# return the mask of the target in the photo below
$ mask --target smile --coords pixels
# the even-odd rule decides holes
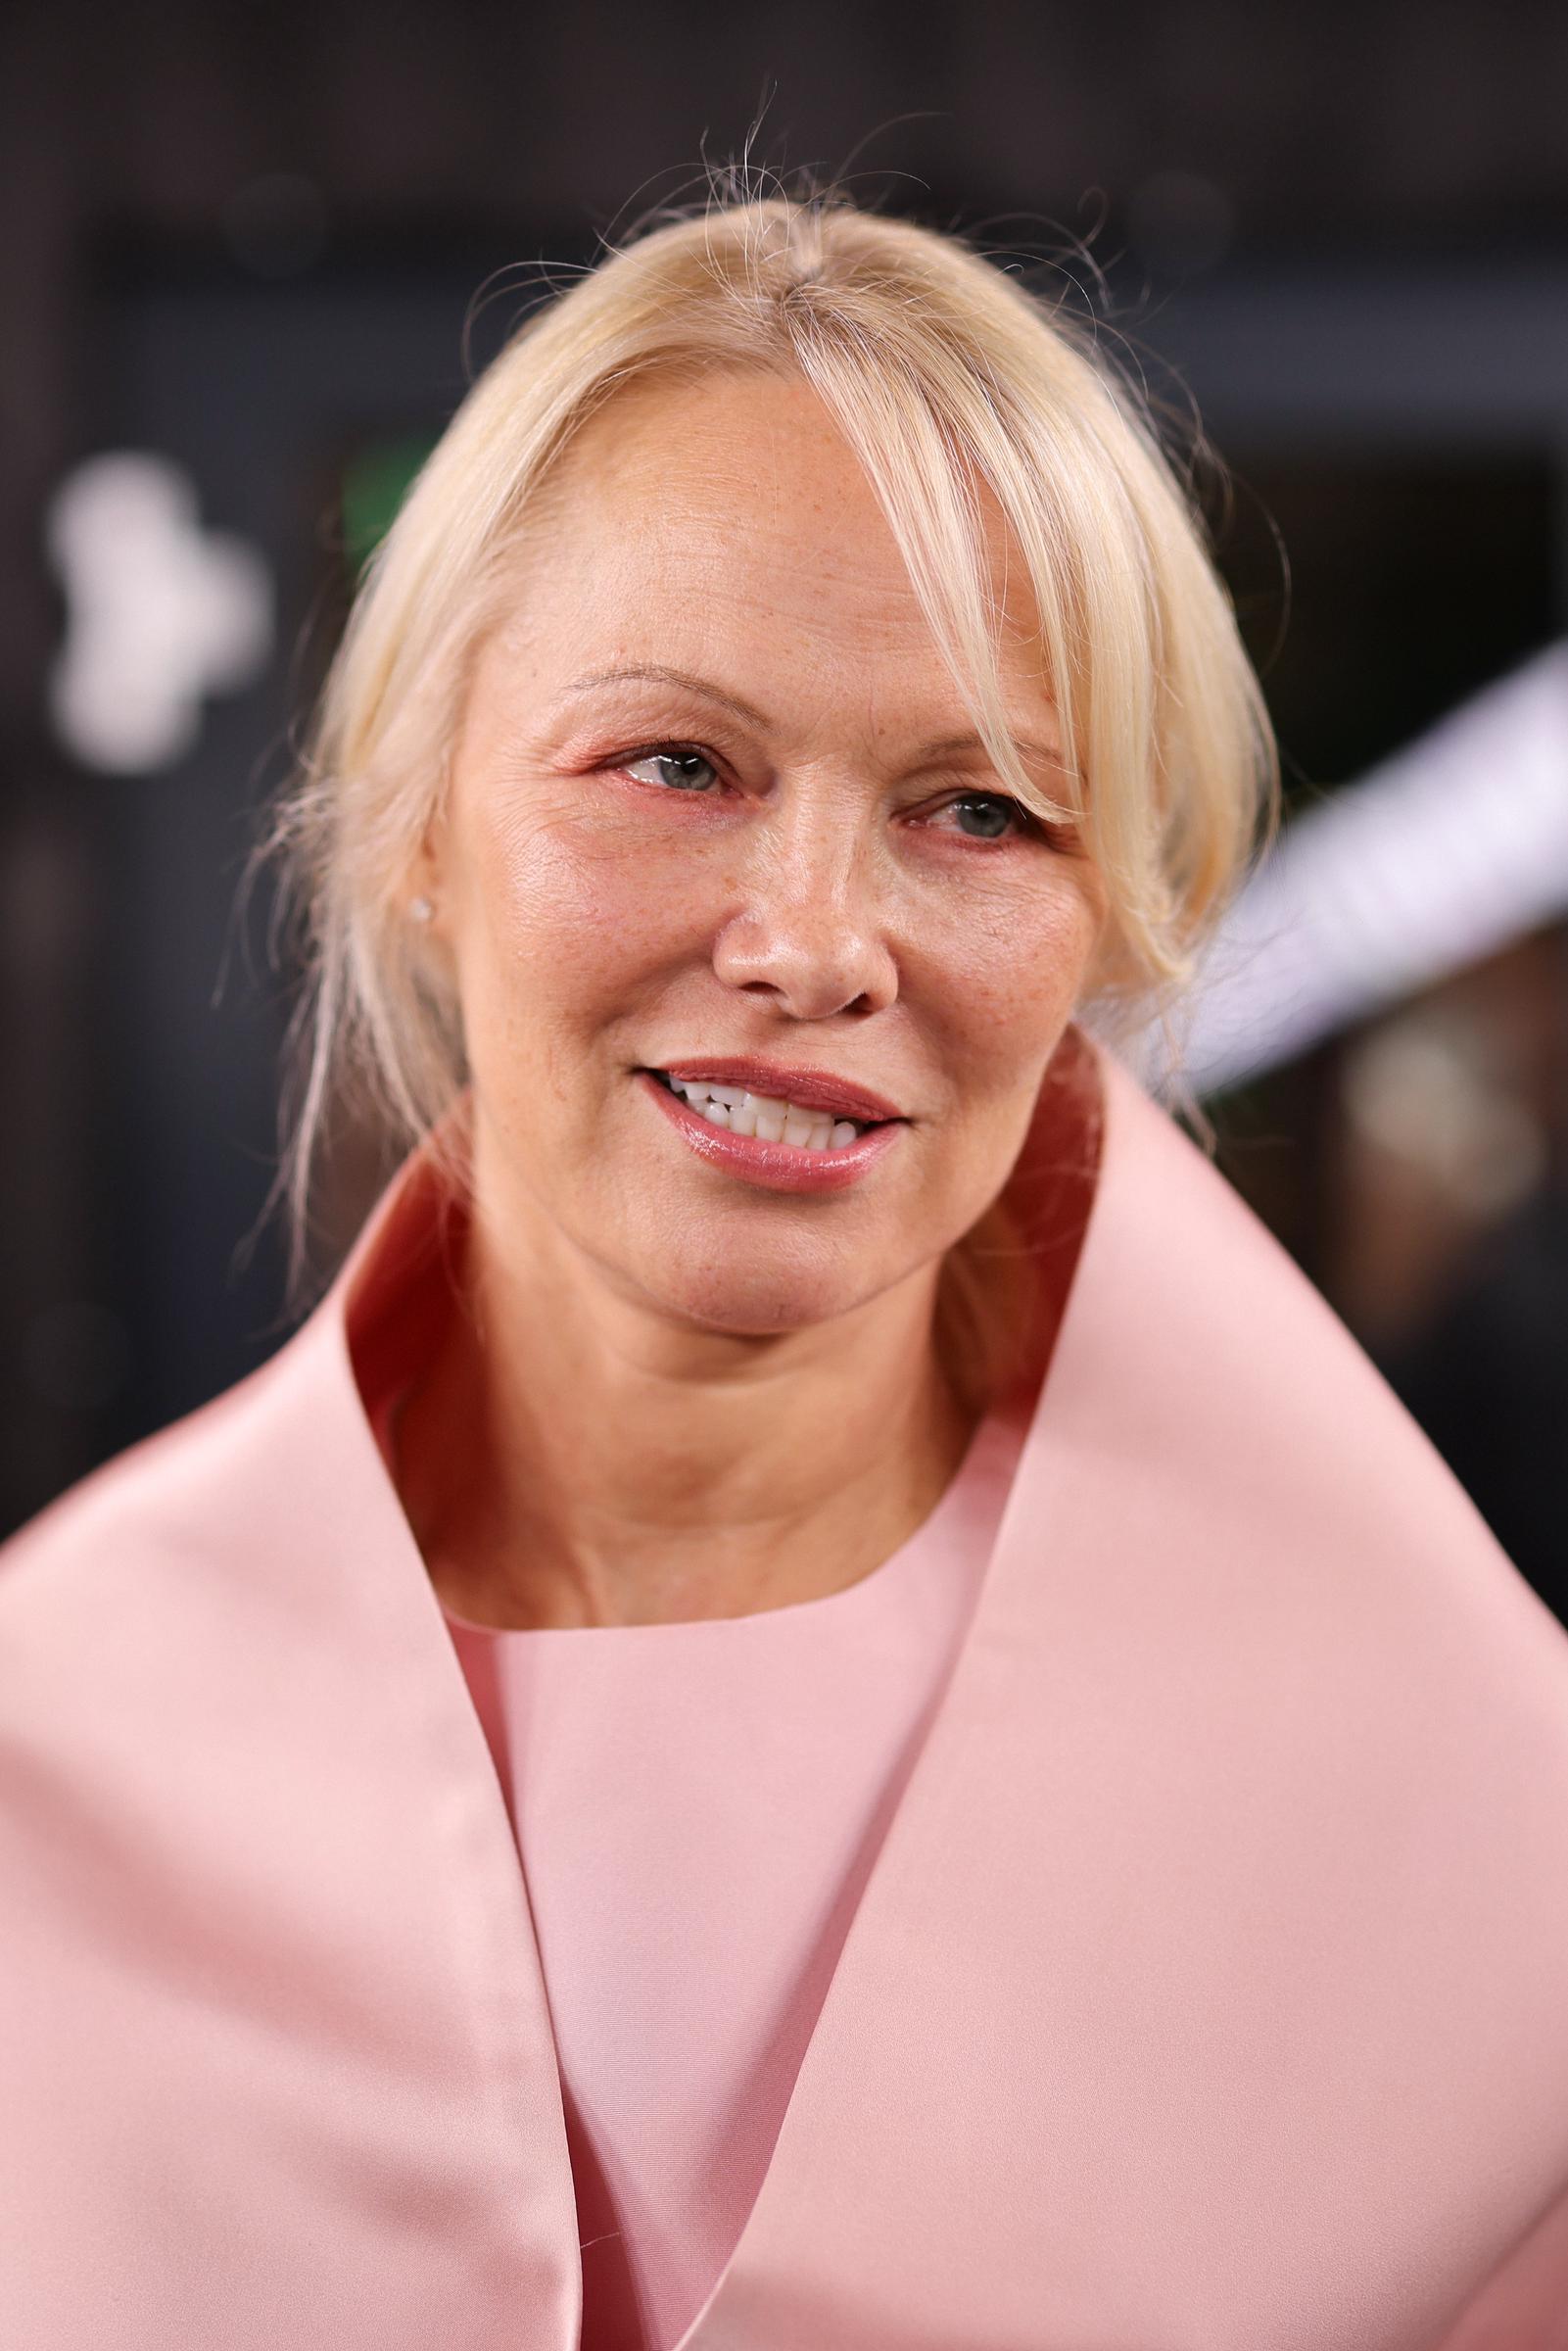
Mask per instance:
[[[873,1123],[840,1119],[819,1110],[703,1080],[672,1080],[663,1071],[641,1070],[637,1080],[692,1150],[710,1165],[769,1189],[797,1192],[839,1191],[859,1181],[896,1142],[907,1122],[892,1120]]]
[[[672,1079],[661,1070],[649,1073],[709,1122],[727,1131],[811,1150],[843,1149],[875,1123],[833,1118],[833,1114],[733,1086],[717,1084],[704,1080]]]

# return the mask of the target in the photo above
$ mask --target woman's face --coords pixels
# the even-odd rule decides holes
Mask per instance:
[[[574,1269],[667,1318],[737,1334],[774,1334],[847,1314],[935,1264],[996,1198],[1020,1151],[1041,1077],[1070,1016],[1103,920],[1104,896],[1091,866],[1006,800],[929,632],[889,528],[852,453],[805,384],[738,376],[624,392],[585,428],[558,468],[546,511],[526,527],[507,611],[478,657],[447,800],[421,877],[454,966],[473,1080],[478,1211],[489,1233],[564,1249]],[[992,516],[994,593],[1010,570],[1002,677],[1009,715],[1047,790],[1057,739],[1020,569]],[[647,1072],[710,1073],[740,1057],[772,1066],[727,1090],[800,1105],[783,1138],[766,1111],[760,1140],[703,1117]],[[809,1148],[845,1125],[829,1115],[829,1080],[872,1092],[898,1117],[842,1150]]]

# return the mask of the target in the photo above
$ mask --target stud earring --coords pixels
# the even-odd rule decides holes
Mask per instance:
[[[433,918],[434,908],[429,897],[421,894],[411,900],[408,911],[412,919],[420,923],[427,923]]]

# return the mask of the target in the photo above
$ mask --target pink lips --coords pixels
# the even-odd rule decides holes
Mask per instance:
[[[770,1190],[798,1193],[837,1192],[853,1186],[897,1142],[905,1128],[899,1119],[875,1127],[841,1149],[813,1150],[730,1132],[701,1116],[645,1070],[637,1074],[637,1085],[653,1100],[689,1148],[711,1165]],[[748,1079],[715,1075],[712,1083],[751,1083]],[[843,1111],[845,1117],[883,1116],[864,1109]],[[809,1098],[793,1093],[787,1098],[809,1102]]]

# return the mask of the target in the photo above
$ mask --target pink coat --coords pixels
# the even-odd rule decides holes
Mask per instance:
[[[1568,2342],[1568,1642],[1334,1317],[1216,1173],[1117,1063],[1096,1049],[1108,1123],[1093,1209],[1059,1339],[959,1662],[851,1924],[756,2204],[682,2351],[1561,2351]],[[0,1552],[0,2336],[24,2351],[566,2351],[580,2327],[578,2232],[558,2077],[529,1908],[499,1783],[441,1611],[367,1421],[346,1340],[345,1296],[411,1214],[416,1153],[387,1192],[325,1301],[261,1371],[75,1487]]]

